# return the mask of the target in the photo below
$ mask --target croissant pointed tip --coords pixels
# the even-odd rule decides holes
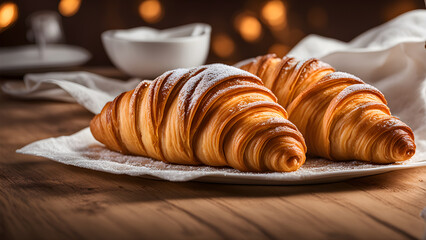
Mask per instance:
[[[283,160],[282,164],[280,164],[282,169],[281,171],[285,171],[286,172],[290,171],[294,171],[300,168],[302,164],[306,161],[305,160],[302,156],[303,155],[299,156],[298,155],[296,156],[284,157]]]
[[[395,153],[393,158],[397,161],[404,161],[409,159],[415,154],[416,148],[414,141],[410,135],[404,131],[400,130],[397,130],[392,133],[396,136],[398,136],[398,139],[397,139],[392,147]]]
[[[89,127],[92,134],[95,138],[96,139],[97,139],[96,124],[96,123],[98,119],[98,115],[96,115],[90,122],[90,123]]]
[[[404,138],[402,141],[403,143],[401,148],[400,149],[400,154],[404,159],[405,160],[410,158],[415,154],[415,150],[416,148],[411,138],[409,139]]]
[[[288,159],[287,159],[286,163],[287,167],[291,169],[295,168],[299,168],[298,167],[300,164],[300,159],[297,157],[292,157]]]
[[[410,158],[414,155],[415,151],[413,150],[410,150],[406,151],[405,155],[409,158]]]

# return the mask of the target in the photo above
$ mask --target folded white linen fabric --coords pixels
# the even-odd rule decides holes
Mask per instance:
[[[136,78],[125,81],[104,77],[99,75],[87,72],[51,72],[53,73],[31,74],[25,75],[23,82],[13,81],[9,81],[3,84],[1,88],[5,93],[17,97],[31,99],[47,99],[71,102],[77,102],[93,113],[99,113],[106,102],[113,100],[119,94],[125,91],[135,88],[141,80]]]

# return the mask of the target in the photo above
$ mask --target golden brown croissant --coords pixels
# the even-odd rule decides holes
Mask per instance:
[[[412,130],[396,117],[392,116],[383,95],[380,91],[351,74],[335,71],[331,66],[314,58],[304,61],[300,61],[291,57],[277,58],[273,53],[241,63],[239,67],[256,75],[262,79],[266,87],[276,94],[278,101],[288,112],[290,121],[294,123],[302,133],[305,138],[309,155],[323,157],[335,160],[355,160],[369,161],[377,163],[389,163],[407,160],[413,156],[416,148]]]
[[[90,128],[94,137],[111,149],[122,153],[146,156],[169,163],[198,165],[203,164],[214,166],[229,166],[244,171],[295,171],[305,162],[306,147],[302,135],[292,123],[287,120],[287,113],[277,102],[276,98],[271,91],[264,87],[260,79],[253,75],[236,68],[220,64],[214,64],[191,69],[179,69],[165,73],[153,81],[143,81],[133,90],[121,94],[111,102],[107,103],[100,114],[96,115],[91,121]]]

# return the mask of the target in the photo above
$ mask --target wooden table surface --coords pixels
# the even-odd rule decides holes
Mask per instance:
[[[426,205],[426,168],[403,170],[331,184],[292,186],[256,186],[213,184],[193,182],[174,183],[99,172],[65,165],[43,158],[15,153],[16,149],[36,140],[71,134],[87,126],[93,115],[77,104],[37,100],[18,100],[0,94],[0,239],[149,239],[360,239],[421,239],[425,230],[425,224],[419,214]]]

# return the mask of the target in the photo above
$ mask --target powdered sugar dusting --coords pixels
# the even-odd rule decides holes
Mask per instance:
[[[178,81],[179,81],[181,77],[189,72],[189,71],[190,70],[181,68],[171,71],[167,72],[161,75],[161,77],[164,77],[170,74],[168,77],[167,81],[163,84],[162,89],[162,91],[168,91],[172,88],[171,87],[175,86]]]
[[[180,101],[179,102],[179,108],[182,114],[181,113],[180,117],[185,117],[191,112],[195,112],[196,106],[199,102],[208,89],[212,88],[215,85],[220,81],[224,79],[228,79],[234,77],[247,77],[257,79],[261,82],[259,78],[254,75],[240,69],[222,64],[213,64],[201,66],[192,70],[195,72],[199,71],[201,69],[206,69],[201,73],[188,79],[182,88],[179,94]]]
[[[359,92],[363,92],[368,91],[373,93],[378,94],[383,98],[384,98],[380,91],[378,90],[374,87],[370,85],[366,84],[355,84],[347,87],[343,90],[336,96],[335,101],[339,102],[346,98],[346,97],[351,95],[352,93]]]
[[[363,82],[361,79],[349,73],[343,72],[333,72],[331,73],[327,75],[326,74],[327,79],[353,79]]]
[[[422,160],[414,156],[411,160],[400,163],[385,165],[370,164],[356,161],[344,162],[335,162],[322,159],[307,159],[306,163],[298,170],[294,172],[280,173],[260,173],[242,172],[231,168],[223,167],[198,166],[178,165],[170,164],[144,157],[125,155],[109,150],[94,139],[88,127],[70,136],[66,136],[41,140],[28,145],[16,151],[20,153],[29,154],[49,158],[55,161],[70,165],[106,172],[117,174],[125,174],[133,176],[151,177],[172,181],[188,181],[192,180],[227,183],[252,184],[269,184],[274,185],[303,184],[339,181],[356,177],[365,176],[386,172],[399,169],[417,167],[426,165],[426,160]]]
[[[224,79],[235,77],[247,77],[259,79],[255,76],[245,71],[229,66],[222,64],[212,64],[210,65],[206,65],[207,69],[203,72],[201,81],[197,82],[197,85],[193,94],[191,97],[191,102],[189,106],[190,110],[194,106],[199,99],[208,89],[212,87],[220,81]],[[199,79],[195,79],[196,82]]]

